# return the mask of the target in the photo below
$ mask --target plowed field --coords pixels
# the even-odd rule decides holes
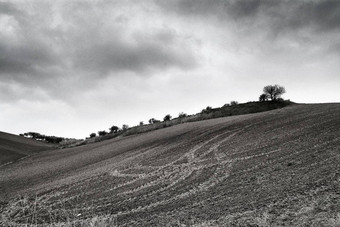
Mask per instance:
[[[311,105],[296,105],[268,112],[215,119],[178,125],[142,134],[114,139],[75,148],[43,152],[15,163],[0,168],[1,216],[0,222],[4,225],[64,223],[74,220],[90,220],[94,217],[113,217],[117,226],[177,226],[186,225],[207,226],[333,226],[340,225],[340,104],[315,104]]]

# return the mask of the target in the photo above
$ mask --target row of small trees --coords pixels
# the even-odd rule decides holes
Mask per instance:
[[[102,131],[98,131],[98,133],[92,133],[89,135],[91,139],[97,136],[106,136],[104,135],[119,133],[125,131],[129,129],[129,126],[125,124],[123,124],[122,128],[117,127],[119,126],[114,125],[109,128],[109,132],[108,132],[104,130]],[[150,118],[148,121],[149,124],[153,124],[160,123],[161,121],[154,118]],[[172,117],[170,114],[167,114],[163,119],[164,122],[169,121],[173,118]],[[189,116],[185,113],[181,112],[180,114],[179,112],[178,118],[181,118]],[[141,121],[140,121],[139,126],[143,126],[145,122]]]
[[[285,93],[286,91],[284,87],[283,86],[275,85],[268,85],[263,88],[263,94],[260,95],[259,100],[260,102],[264,102],[269,100],[274,101],[276,101],[280,99],[281,95]],[[100,131],[98,131],[98,132],[98,136],[104,136],[108,134],[112,134],[128,130],[129,126],[125,124],[120,129],[119,127],[114,125],[109,128],[109,132],[105,131],[106,130]],[[203,114],[207,114],[212,112],[213,111],[212,107],[208,106],[200,112]],[[150,124],[155,124],[161,122],[161,121],[154,118],[152,118],[148,120],[149,125]],[[233,106],[238,105],[238,101],[231,101],[230,104],[225,104],[224,107],[229,106]],[[172,117],[169,113],[163,119],[164,122],[169,121],[173,118]],[[189,116],[185,113],[181,112],[180,114],[179,112],[178,118],[183,118]],[[97,135],[96,133],[90,133],[90,138],[96,137]],[[138,124],[141,126],[145,125],[143,121],[142,121]]]

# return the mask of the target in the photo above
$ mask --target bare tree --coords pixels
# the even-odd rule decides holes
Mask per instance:
[[[263,89],[264,94],[266,95],[273,101],[277,100],[280,96],[286,92],[284,87],[283,86],[275,85],[267,85],[269,86],[265,86]]]

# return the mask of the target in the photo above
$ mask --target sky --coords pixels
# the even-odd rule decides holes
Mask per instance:
[[[241,0],[142,0],[109,1],[99,0],[81,0],[0,1],[0,131],[16,134],[32,131],[48,135],[76,138],[84,138],[94,131],[106,130],[113,125],[137,125],[141,121],[147,123],[150,118],[162,119],[167,114],[177,117],[180,112],[194,114],[208,106],[219,107],[231,101],[245,102],[258,100],[264,86],[278,84],[286,88],[286,93],[281,97],[300,103],[340,102],[340,1],[288,0],[275,1]]]

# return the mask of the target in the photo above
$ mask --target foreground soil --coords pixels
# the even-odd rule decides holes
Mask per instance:
[[[179,226],[183,225],[212,226],[340,226],[340,104],[314,104],[312,105],[296,105],[268,112],[223,118],[183,124],[142,134],[109,140],[75,148],[42,152],[23,160],[0,168],[0,214],[0,225],[36,224],[54,224],[70,222],[70,220],[88,220],[94,217],[113,217],[117,226]]]

